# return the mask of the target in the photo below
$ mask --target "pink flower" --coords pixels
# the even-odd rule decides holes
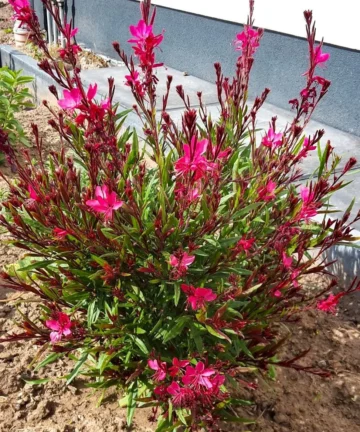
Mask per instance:
[[[54,227],[53,233],[56,238],[61,239],[65,238],[69,233],[65,230],[57,227],[55,229]]]
[[[282,145],[283,135],[282,133],[275,133],[275,131],[271,128],[270,128],[267,133],[268,134],[264,136],[262,140],[262,145],[263,145],[271,149],[276,148]]]
[[[273,291],[272,294],[274,297],[279,298],[283,295],[282,294],[280,290],[277,289]]]
[[[63,60],[68,56],[71,54],[75,56],[80,52],[82,51],[81,47],[80,46],[76,44],[73,44],[65,48],[60,48],[58,51],[60,56]]]
[[[163,381],[166,377],[167,373],[166,366],[166,362],[159,362],[159,361],[155,359],[156,360],[148,360],[148,365],[151,369],[155,371],[153,377],[155,381]]]
[[[168,392],[167,391],[166,385],[161,385],[154,388],[154,394],[158,396],[161,400],[162,399],[167,396]]]
[[[171,377],[175,377],[180,371],[182,367],[183,368],[189,365],[189,361],[185,360],[180,360],[176,358],[173,358],[173,367],[172,365],[169,369],[169,373]]]
[[[11,5],[16,13],[22,12],[20,11],[25,8],[30,8],[30,5],[28,0],[9,0],[10,5]]]
[[[29,184],[28,186],[28,190],[30,195],[30,197],[27,201],[32,204],[36,202],[41,202],[41,199],[36,192],[33,187]]]
[[[176,183],[175,192],[174,190],[176,197],[177,200],[181,200],[188,204],[189,204],[198,199],[200,195],[199,190],[198,188],[194,188],[188,187],[179,182]]]
[[[232,149],[229,147],[222,151],[217,147],[219,146],[212,146],[210,142],[209,142],[208,146],[208,150],[210,153],[213,159],[225,159],[232,153]]]
[[[68,315],[64,313],[60,312],[54,312],[54,319],[46,321],[46,325],[49,329],[53,330],[50,334],[51,343],[55,344],[61,340],[65,335],[65,337],[71,335],[71,329],[72,323]]]
[[[217,297],[217,296],[212,289],[204,288],[196,288],[191,285],[182,284],[181,287],[182,290],[188,297],[187,301],[191,306],[193,310],[197,310],[201,308],[205,307],[206,303],[214,301]]]
[[[187,405],[193,401],[195,397],[195,395],[193,391],[189,388],[182,388],[178,383],[174,381],[172,384],[167,387],[167,393],[173,396],[172,401],[172,402],[175,407],[179,407]]]
[[[334,313],[336,312],[336,308],[338,304],[340,299],[345,295],[342,293],[336,295],[330,294],[329,297],[325,300],[319,301],[317,304],[317,309],[330,313]]]
[[[138,58],[140,62],[140,67],[144,68],[151,67],[149,68],[157,67],[162,65],[162,63],[155,64],[155,58],[154,49],[160,45],[163,39],[163,35],[161,34],[155,36],[152,31],[152,25],[147,25],[144,20],[140,20],[136,26],[130,26],[130,32],[134,38],[128,40],[129,43],[134,43],[133,49],[135,54]]]
[[[244,55],[252,56],[256,51],[260,44],[260,36],[259,32],[250,27],[246,25],[244,27],[244,31],[236,35],[236,38],[234,42],[237,51],[242,51]]]
[[[274,199],[275,197],[275,192],[274,192],[276,188],[276,183],[270,180],[265,187],[263,187],[258,190],[259,198],[261,200],[266,201],[270,201]]]
[[[63,95],[64,97],[63,99],[59,99],[58,102],[59,106],[64,110],[68,110],[71,112],[80,106],[82,99],[81,91],[79,89],[75,88],[70,91],[66,90],[63,91]]]
[[[96,187],[95,194],[96,199],[92,200],[87,200],[85,204],[92,208],[95,212],[105,214],[105,221],[112,220],[114,210],[118,210],[123,204],[123,201],[118,200],[118,198],[115,192],[109,192],[108,186],[105,185],[101,187],[99,186]]]
[[[143,96],[145,93],[144,87],[139,78],[140,75],[138,71],[132,71],[130,75],[126,75],[125,77],[126,81],[125,85],[130,87],[134,89],[138,95]]]
[[[69,39],[74,37],[78,32],[79,30],[78,28],[74,28],[72,29],[70,24],[68,23],[67,23],[64,30],[65,30],[65,34],[69,37]]]
[[[187,366],[185,374],[182,378],[182,382],[187,385],[191,385],[198,389],[201,385],[209,389],[214,387],[209,378],[210,377],[215,374],[215,370],[205,368],[204,362],[199,362],[195,367]]]
[[[317,46],[314,51],[313,58],[315,65],[322,66],[329,60],[330,56],[330,54],[328,53],[324,53],[322,52],[322,48],[321,46]]]
[[[175,170],[179,176],[179,174],[185,174],[190,172],[194,172],[194,179],[195,181],[203,177],[208,170],[212,170],[214,168],[214,164],[210,163],[203,155],[207,148],[208,144],[208,140],[204,139],[199,142],[195,136],[192,137],[190,145],[185,143],[183,147],[184,151],[184,156],[178,159],[175,163]]]
[[[284,251],[282,254],[282,261],[285,268],[291,268],[292,264],[292,258],[291,256],[287,256],[287,255]]]
[[[170,260],[169,262],[172,267],[176,267],[179,269],[187,268],[194,262],[195,258],[195,256],[190,255],[185,252],[180,252],[182,253],[177,253],[176,255],[172,255],[170,256]]]
[[[143,44],[146,40],[152,33],[152,27],[151,25],[147,25],[144,20],[140,20],[136,26],[132,25],[129,28],[130,32],[134,38],[127,41],[130,43]]]
[[[300,194],[302,201],[303,201],[301,210],[299,215],[299,219],[303,219],[307,221],[309,219],[317,215],[317,207],[315,202],[314,204],[314,193],[309,191],[311,190],[303,185],[300,189]]]
[[[90,84],[88,89],[87,96],[88,100],[90,101],[96,96],[97,92],[97,85],[96,83],[94,84]]]
[[[255,238],[250,238],[246,239],[244,236],[242,239],[237,242],[237,248],[246,251],[246,252],[250,250],[255,242]]]
[[[111,103],[109,98],[105,98],[107,99],[102,100],[100,103],[101,108],[106,111],[107,110],[111,107]]]

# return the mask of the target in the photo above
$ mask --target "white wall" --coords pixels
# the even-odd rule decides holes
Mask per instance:
[[[304,37],[305,33],[303,11],[307,9],[313,10],[317,25],[317,40],[324,38],[326,42],[344,47],[360,50],[360,0],[255,0],[255,26],[284,33]],[[153,0],[153,4],[221,19],[229,21],[242,23],[246,22],[248,11],[248,0]]]

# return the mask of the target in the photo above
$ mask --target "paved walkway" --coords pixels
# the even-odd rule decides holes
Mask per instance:
[[[160,96],[166,92],[166,75],[173,75],[173,81],[168,104],[168,110],[175,121],[180,121],[183,108],[183,104],[175,89],[178,84],[183,85],[185,91],[194,107],[198,106],[197,92],[202,91],[204,103],[208,105],[208,110],[214,119],[218,116],[219,110],[215,85],[208,82],[192,76],[186,76],[182,73],[171,68],[159,68],[157,74],[159,81],[157,94]],[[124,109],[131,108],[134,101],[129,87],[123,85],[127,71],[124,65],[105,69],[86,70],[82,74],[85,83],[90,84],[94,82],[98,83],[99,94],[106,95],[108,90],[108,83],[107,79],[111,76],[115,78],[116,88],[115,99]],[[318,129],[325,129],[326,133],[321,141],[324,146],[329,139],[335,148],[336,153],[343,158],[340,166],[344,165],[350,156],[356,157],[359,162],[357,166],[360,167],[360,138],[312,120],[305,131],[310,135]],[[353,181],[350,185],[334,194],[331,200],[332,205],[340,210],[344,211],[355,196],[356,200],[353,211],[354,215],[360,208],[360,174],[354,169],[348,178]],[[258,115],[257,125],[258,129],[267,129],[269,121],[275,114],[278,118],[278,123],[279,130],[292,120],[292,113],[269,104],[265,103]],[[305,159],[303,167],[305,175],[309,176],[317,166],[317,151]],[[135,127],[141,133],[141,122],[136,114],[131,113],[128,118],[127,123]],[[354,225],[360,231],[360,221]],[[159,105],[162,97],[158,97]]]

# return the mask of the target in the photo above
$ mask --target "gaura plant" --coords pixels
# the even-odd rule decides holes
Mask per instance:
[[[32,127],[39,155],[35,163],[25,149],[22,163],[9,148],[8,158],[17,166],[18,178],[8,182],[9,195],[2,203],[0,224],[13,235],[13,245],[26,250],[26,259],[3,272],[1,286],[39,297],[39,315],[35,321],[22,314],[21,332],[3,337],[2,341],[31,340],[41,347],[39,356],[48,353],[39,366],[70,356],[77,361],[66,379],[69,383],[81,373],[89,377],[89,386],[104,393],[111,385],[124,389],[129,425],[136,406],[152,407],[151,421],[157,420],[157,430],[219,430],[221,421],[242,420],[233,415],[240,387],[256,388],[251,373],[271,371],[277,365],[326,376],[328,372],[302,366],[298,362],[304,352],[289,360],[276,355],[288,335],[281,329],[307,307],[332,312],[342,296],[360,289],[355,282],[345,291],[325,297],[338,284],[334,278],[325,291],[313,293],[303,289],[303,276],[330,272],[322,254],[332,246],[352,241],[350,208],[337,220],[327,218],[330,195],[346,185],[344,176],[357,162],[351,158],[339,172],[339,160],[329,142],[323,149],[319,146],[324,130],[306,136],[303,131],[320,100],[324,97],[331,83],[317,73],[330,57],[317,42],[311,11],[304,12],[309,50],[309,67],[304,75],[305,85],[299,96],[291,101],[295,119],[280,131],[275,116],[260,138],[256,130],[256,117],[270,90],[266,89],[252,104],[247,101],[250,72],[264,31],[253,27],[254,1],[250,1],[250,16],[241,33],[237,35],[233,46],[239,53],[233,78],[224,77],[220,64],[215,64],[216,84],[220,108],[218,120],[211,118],[198,92],[199,109],[193,109],[182,85],[175,88],[185,107],[179,126],[166,108],[173,77],[168,76],[166,94],[157,96],[157,69],[163,66],[155,58],[164,35],[155,31],[155,11],[148,0],[141,3],[141,20],[130,28],[131,57],[116,41],[113,46],[128,70],[125,85],[129,86],[134,97],[134,109],[143,124],[141,143],[135,130],[123,126],[129,111],[121,112],[114,100],[114,79],[109,79],[108,97],[97,101],[97,83],[84,88],[76,56],[81,49],[73,40],[78,30],[70,23],[63,25],[50,0],[42,0],[67,42],[60,52],[62,58],[72,69],[54,61],[41,35],[39,22],[26,0],[11,0],[18,18],[32,29],[31,39],[47,56],[39,65],[64,90],[60,95],[53,85],[50,89],[58,100],[59,112],[45,102],[54,118],[49,123],[59,134],[63,147],[44,159],[37,126]],[[300,182],[307,155],[317,150],[320,164],[305,185]],[[324,215],[320,222],[313,222],[315,215]]]

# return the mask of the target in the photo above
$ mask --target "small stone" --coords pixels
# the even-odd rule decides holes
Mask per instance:
[[[326,360],[319,360],[318,362],[318,366],[322,368],[326,368],[328,366]]]
[[[44,419],[51,415],[53,410],[52,406],[50,401],[41,401],[38,405],[35,411],[31,414],[30,419],[31,421],[35,421],[36,422]]]
[[[70,392],[74,395],[78,394],[78,390],[75,386],[69,385],[67,387]]]

